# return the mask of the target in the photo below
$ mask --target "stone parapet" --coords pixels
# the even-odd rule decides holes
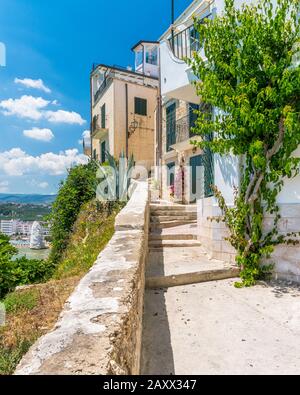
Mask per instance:
[[[100,254],[96,262],[87,275],[83,278],[66,304],[58,322],[53,330],[38,340],[23,359],[16,370],[16,375],[122,375],[140,374],[140,364],[142,325],[145,283],[145,262],[148,249],[149,205],[148,182],[139,182],[136,186],[130,201],[117,217],[116,222],[116,232],[107,246]]]

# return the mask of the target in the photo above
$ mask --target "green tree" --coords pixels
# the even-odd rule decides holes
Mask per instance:
[[[49,260],[55,264],[59,262],[68,243],[71,232],[78,215],[83,204],[95,198],[95,193],[97,185],[96,173],[98,168],[96,161],[92,161],[85,165],[78,165],[69,170],[66,180],[62,182],[56,199],[52,207],[52,211],[49,218],[51,225],[51,230],[52,248]]]
[[[227,224],[230,232],[229,241],[237,251],[237,262],[241,268],[242,285],[250,286],[272,269],[262,264],[265,258],[270,258],[275,245],[283,243],[297,243],[296,234],[280,235],[278,231],[280,212],[277,202],[277,197],[283,186],[284,178],[294,178],[299,172],[299,158],[292,156],[300,142],[300,68],[296,61],[299,54],[299,25],[297,17],[299,10],[299,0],[278,0],[275,9],[270,0],[261,0],[258,6],[246,5],[239,9],[235,9],[234,0],[226,0],[225,14],[212,20],[205,19],[205,23],[195,22],[207,59],[203,59],[200,54],[196,54],[190,62],[197,77],[196,88],[201,101],[219,110],[214,115],[199,111],[196,130],[202,137],[215,133],[213,141],[204,140],[199,146],[211,148],[215,153],[241,156],[243,164],[241,169],[242,181],[239,189],[236,193],[234,207],[228,207],[219,190],[214,187],[216,197],[223,212],[223,217],[218,218]],[[274,215],[274,223],[272,229],[266,233],[263,228],[263,220],[266,213]]]
[[[16,259],[13,259],[17,253],[17,249],[10,244],[8,237],[0,233],[0,299],[4,297],[9,292],[13,290],[17,286],[31,284],[44,281],[52,268],[49,262],[37,260],[30,260],[24,257]]]

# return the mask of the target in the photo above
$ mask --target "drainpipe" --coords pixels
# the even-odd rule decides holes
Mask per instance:
[[[128,105],[128,85],[126,82],[125,87],[125,91],[126,109],[126,158],[128,161],[129,153],[129,122]]]
[[[171,20],[172,26],[171,30],[172,38],[172,49],[174,52],[174,31],[175,15],[175,11],[174,0],[172,0],[171,15]]]

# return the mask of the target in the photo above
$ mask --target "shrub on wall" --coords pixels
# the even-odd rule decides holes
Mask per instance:
[[[98,168],[96,162],[92,161],[85,165],[79,165],[69,170],[68,176],[65,181],[62,182],[56,199],[53,205],[51,215],[50,213],[51,228],[52,248],[49,260],[55,264],[57,264],[60,260],[63,252],[67,246],[72,229],[83,204],[94,198],[97,184],[96,173]]]

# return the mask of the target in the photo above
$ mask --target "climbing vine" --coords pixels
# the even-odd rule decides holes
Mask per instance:
[[[300,106],[299,25],[298,21],[299,7],[299,0],[278,0],[275,8],[270,0],[261,0],[258,6],[246,5],[239,9],[234,8],[234,0],[225,0],[226,6],[223,15],[195,23],[206,58],[199,53],[195,53],[190,63],[198,79],[195,85],[202,102],[212,106],[215,110],[210,114],[204,111],[199,111],[195,131],[203,137],[214,133],[214,140],[203,139],[199,145],[221,155],[233,155],[241,158],[241,180],[235,191],[234,205],[229,207],[218,188],[214,185],[214,191],[223,215],[215,220],[225,222],[229,230],[228,240],[237,252],[237,263],[241,268],[241,282],[236,286],[251,286],[271,272],[273,265],[265,265],[266,258],[270,258],[275,246],[282,243],[297,244],[298,233],[279,234],[278,225],[281,218],[277,198],[283,187],[285,178],[294,178],[299,172],[300,159],[293,154],[300,144]],[[274,221],[272,227],[268,231],[264,229],[264,219],[267,213]]]

